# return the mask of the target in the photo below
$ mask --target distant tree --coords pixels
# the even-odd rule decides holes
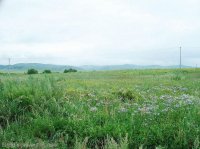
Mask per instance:
[[[48,74],[52,73],[51,70],[45,70],[42,72]]]
[[[70,72],[77,72],[77,70],[75,69],[70,68],[69,71]]]
[[[38,74],[38,71],[35,69],[29,69],[27,72],[27,74]]]
[[[64,73],[77,72],[77,70],[75,69],[69,68],[71,69],[66,69],[65,68]]]

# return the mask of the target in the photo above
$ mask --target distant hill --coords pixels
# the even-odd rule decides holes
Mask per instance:
[[[179,66],[177,65],[172,66],[168,66],[152,65],[148,65],[144,66],[140,65],[125,64],[123,65],[111,65],[103,66],[87,65],[79,67],[80,68],[83,70],[97,70],[95,71],[102,70],[121,70],[136,69],[162,69],[179,68]],[[192,68],[189,66],[182,66],[182,68]]]
[[[46,69],[49,69],[56,72],[65,71],[63,70],[72,68],[75,69],[80,70],[80,68],[72,66],[64,65],[58,65],[48,64],[32,63],[19,63],[17,64],[11,65],[10,67],[7,65],[0,65],[0,69],[1,71],[5,71],[9,69],[11,70],[9,71],[26,71],[31,68],[38,69],[36,70],[42,71]]]
[[[106,65],[102,66],[88,65],[80,66],[78,67],[66,65],[56,65],[50,64],[32,63],[19,63],[17,64],[12,65],[11,64],[10,69],[8,65],[0,65],[0,71],[6,71],[9,69],[12,71],[17,71],[22,72],[26,71],[31,68],[38,69],[36,70],[42,71],[46,69],[49,69],[56,72],[61,72],[65,70],[66,69],[72,68],[77,70],[90,71],[95,71],[112,70],[120,70],[137,69],[164,69],[175,68],[179,68],[179,66],[178,65],[170,66],[151,65],[141,66],[143,65],[134,65],[130,64],[118,65]],[[181,66],[184,68],[192,68],[189,66]]]

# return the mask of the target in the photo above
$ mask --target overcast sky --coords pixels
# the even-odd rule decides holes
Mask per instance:
[[[0,3],[0,64],[6,64],[10,56],[12,63],[33,62],[74,65],[97,65],[128,64],[149,65],[153,64],[164,65],[175,65],[179,63],[179,46],[183,47],[183,64],[195,66],[197,63],[200,67],[200,0],[3,0]]]

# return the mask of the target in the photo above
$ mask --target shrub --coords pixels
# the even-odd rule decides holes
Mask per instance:
[[[52,73],[51,70],[45,70],[42,72],[48,74]]]
[[[116,95],[124,102],[128,100],[133,101],[139,101],[139,99],[142,99],[141,95],[138,93],[134,91],[128,90],[122,90],[124,89],[120,90],[114,94],[118,94]]]
[[[35,69],[29,69],[27,72],[27,74],[38,74],[38,71]]]
[[[77,70],[75,69],[69,68],[71,69],[66,69],[65,68],[64,73],[77,72]]]

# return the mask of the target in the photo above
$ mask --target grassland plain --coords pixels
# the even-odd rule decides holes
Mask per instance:
[[[160,149],[198,149],[200,146],[199,142],[200,130],[200,69],[191,69],[177,70],[136,70],[87,72],[81,72],[65,74],[40,74],[36,75],[14,74],[0,74],[0,147],[5,148],[59,148],[92,149],[96,148],[113,149],[133,149],[137,148],[144,149],[151,149],[155,148]]]

